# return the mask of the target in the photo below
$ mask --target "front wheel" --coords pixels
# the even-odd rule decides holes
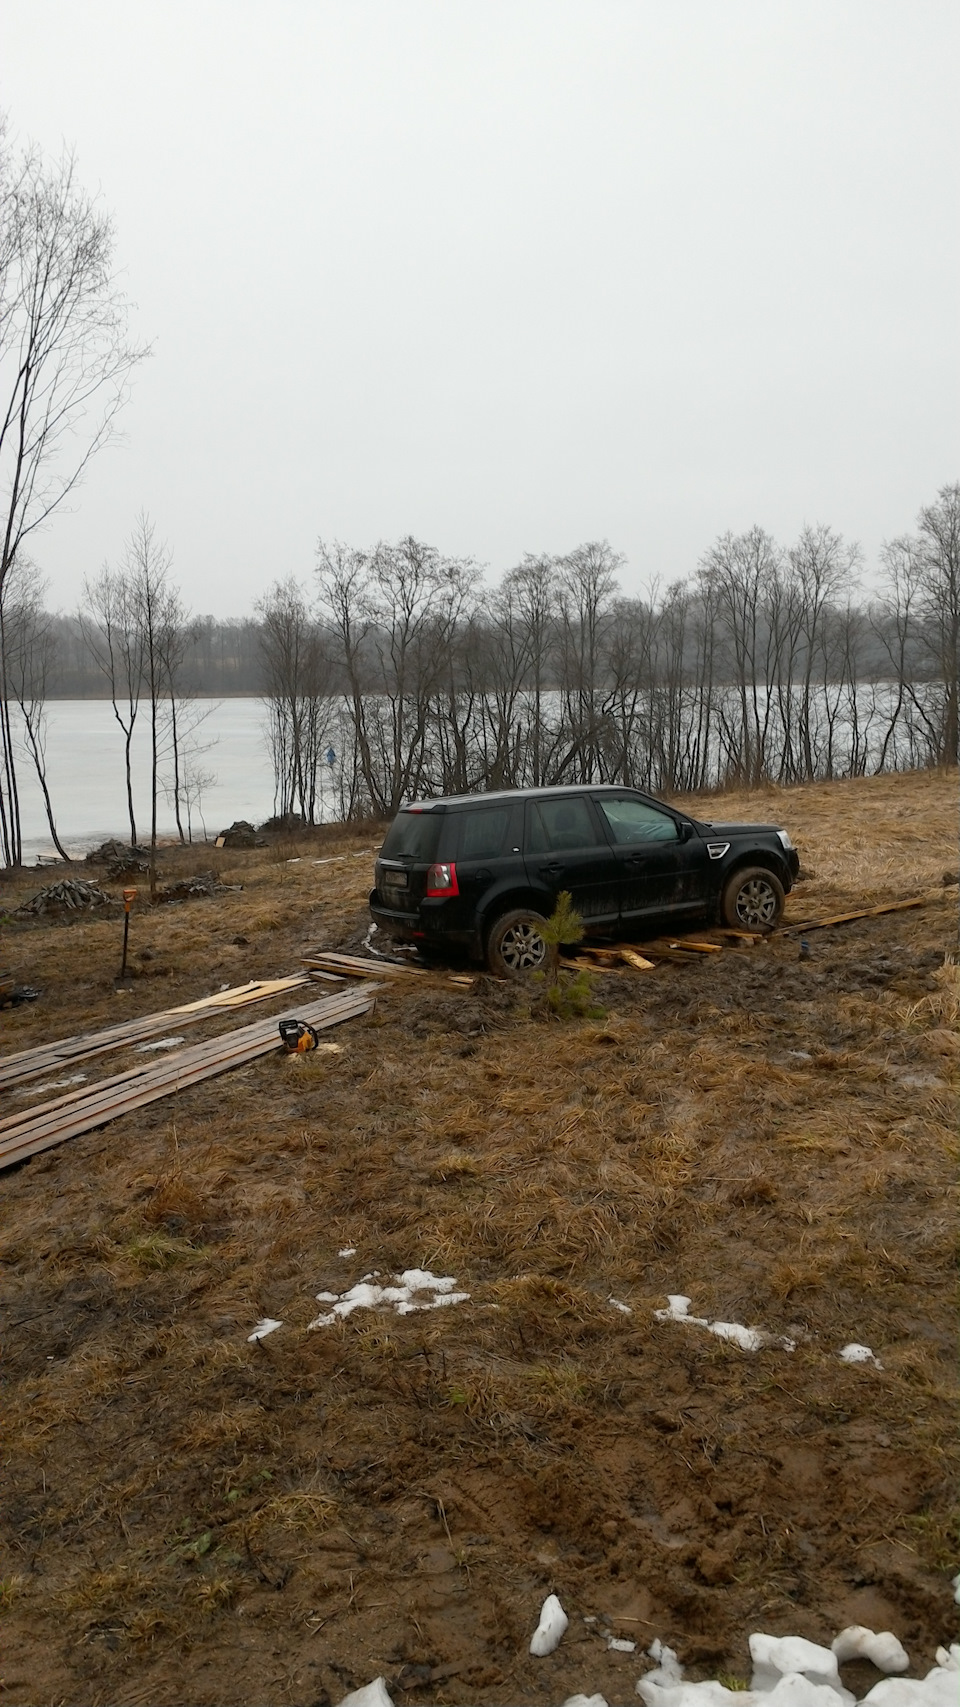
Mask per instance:
[[[546,970],[556,958],[557,950],[547,943],[542,933],[547,921],[542,914],[528,909],[514,909],[502,915],[494,921],[487,938],[486,953],[487,964],[491,973],[516,979],[533,972]]]
[[[785,904],[785,893],[779,880],[768,868],[748,867],[736,871],[727,881],[721,897],[721,913],[724,923],[734,929],[768,931],[775,928],[782,916]]]

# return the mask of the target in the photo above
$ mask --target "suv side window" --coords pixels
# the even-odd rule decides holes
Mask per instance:
[[[604,845],[595,828],[587,801],[583,797],[559,797],[528,804],[527,818],[526,851],[530,853],[565,851]]]
[[[498,858],[503,851],[509,825],[511,810],[508,805],[468,810],[462,814],[459,853],[458,858],[463,861]]]
[[[630,845],[642,842],[678,841],[679,834],[676,822],[668,813],[628,795],[622,798],[604,796],[595,800],[609,828],[612,840],[618,845]]]

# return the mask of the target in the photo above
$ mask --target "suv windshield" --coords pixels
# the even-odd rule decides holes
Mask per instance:
[[[381,857],[405,859],[429,863],[433,861],[439,838],[441,815],[433,812],[427,813],[405,810],[399,813],[387,834],[381,850]]]

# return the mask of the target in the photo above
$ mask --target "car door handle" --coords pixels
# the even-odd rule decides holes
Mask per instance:
[[[540,875],[547,877],[556,876],[562,873],[564,868],[560,862],[555,861],[538,867]]]

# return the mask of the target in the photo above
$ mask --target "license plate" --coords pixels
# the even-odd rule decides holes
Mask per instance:
[[[382,876],[382,883],[385,888],[406,889],[408,885],[408,873],[404,871],[385,871]]]

